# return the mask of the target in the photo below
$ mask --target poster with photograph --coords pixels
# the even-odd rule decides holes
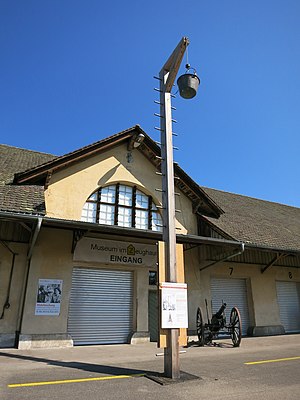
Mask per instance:
[[[35,315],[56,316],[60,315],[60,309],[62,290],[62,280],[50,279],[39,279],[38,285],[37,296],[35,311]]]

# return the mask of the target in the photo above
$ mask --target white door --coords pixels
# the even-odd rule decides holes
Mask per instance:
[[[276,281],[277,296],[278,302],[281,322],[284,327],[286,333],[299,332],[300,330],[300,283],[292,282]]]
[[[242,334],[247,336],[247,331],[250,324],[249,318],[249,314],[246,279],[236,279],[216,278],[212,278],[211,281],[212,311],[215,314],[219,309],[224,301],[227,305],[225,312],[227,323],[230,321],[230,314],[232,307],[238,307],[241,317],[242,325]]]

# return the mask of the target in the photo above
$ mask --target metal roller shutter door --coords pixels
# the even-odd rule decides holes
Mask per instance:
[[[230,314],[232,307],[236,306],[239,310],[241,316],[242,326],[242,334],[247,336],[247,331],[250,323],[249,320],[249,311],[247,297],[247,288],[245,279],[232,279],[213,278],[211,281],[211,286],[212,308],[213,313],[218,311],[222,303],[222,301],[228,305],[225,311],[227,324],[230,320]]]
[[[276,281],[277,296],[278,302],[281,322],[285,329],[286,333],[299,332],[300,330],[300,283],[292,282]]]
[[[133,308],[133,279],[132,272],[127,271],[107,270],[96,269],[74,268],[72,278],[72,285],[69,308],[68,325],[68,332],[71,336],[75,345],[110,344],[127,343],[129,336],[132,332]]]

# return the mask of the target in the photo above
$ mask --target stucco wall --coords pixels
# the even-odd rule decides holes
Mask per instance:
[[[71,287],[72,265],[72,255],[71,251],[72,241],[72,232],[68,231],[52,229],[42,229],[35,245],[31,262],[24,313],[22,329],[22,334],[63,333],[67,333],[67,321],[69,297]],[[35,309],[37,296],[38,284],[39,279],[63,279],[62,290],[62,296],[60,316],[47,316],[35,315]]]
[[[141,266],[119,266],[94,262],[82,262],[74,261],[71,251],[72,239],[72,232],[55,229],[46,228],[42,229],[35,246],[30,269],[29,279],[21,334],[25,342],[31,334],[42,338],[44,334],[51,339],[51,335],[67,335],[67,331],[68,311],[72,280],[72,273],[73,267],[123,269],[134,272],[133,315],[134,313],[133,327],[134,331],[143,332],[148,332],[148,275],[149,269],[154,269]],[[59,316],[49,316],[35,315],[35,310],[37,295],[38,283],[39,279],[58,279],[63,280],[62,289],[61,308]],[[21,345],[21,348],[29,348],[32,344],[28,345]],[[122,238],[118,237],[110,240],[122,241]]]
[[[148,332],[148,274],[149,268],[142,267],[130,267],[110,265],[105,265],[95,262],[75,262],[71,253],[72,241],[72,231],[47,228],[42,228],[35,245],[31,262],[21,335],[26,339],[26,335],[67,336],[67,327],[69,300],[71,290],[72,270],[74,266],[118,269],[123,268],[134,272],[134,324],[133,329],[138,332]],[[189,331],[196,331],[196,310],[199,305],[205,311],[205,299],[210,303],[211,298],[210,281],[212,277],[227,278],[231,279],[238,278],[246,278],[248,289],[248,301],[251,326],[277,326],[281,324],[276,292],[276,280],[288,281],[292,279],[300,282],[299,270],[293,269],[291,279],[290,270],[286,268],[272,267],[261,275],[261,266],[226,262],[211,267],[200,272],[200,267],[204,265],[199,263],[198,248],[184,251],[186,281],[188,285]],[[11,299],[11,308],[6,310],[5,317],[0,323],[1,333],[15,333],[12,327],[16,327],[20,300],[21,284],[24,280],[24,274],[26,262],[26,245],[13,245],[14,251],[18,252],[13,279]],[[35,315],[36,299],[39,279],[63,279],[61,310],[59,316],[45,316]],[[0,254],[1,259],[0,270],[1,282],[7,283],[11,264],[10,253],[2,247]],[[1,305],[5,299],[4,292],[5,284],[1,285]],[[122,237],[114,238],[122,242]],[[102,238],[109,238],[102,235]]]
[[[196,313],[198,305],[205,311],[205,299],[207,299],[210,314],[211,295],[210,282],[212,278],[246,279],[250,324],[252,327],[269,326],[277,326],[281,325],[276,289],[276,280],[300,282],[300,276],[299,269],[293,268],[272,267],[262,275],[261,270],[261,265],[245,264],[230,262],[221,263],[200,271],[203,264],[198,263],[196,258],[190,261],[191,253],[187,252],[185,259],[189,298],[189,329],[194,332],[196,328]],[[292,269],[292,280],[289,276]],[[195,251],[194,256],[197,256]]]
[[[72,166],[53,173],[48,186],[45,192],[46,212],[48,217],[62,218],[73,220],[80,220],[83,206],[86,200],[98,187],[118,183],[118,182],[131,185],[135,185],[146,194],[152,196],[155,203],[161,205],[161,193],[154,189],[161,188],[161,177],[156,174],[156,168],[137,150],[132,151],[132,160],[129,164],[127,160],[127,149],[125,145],[120,145],[103,153],[89,158]],[[182,192],[181,195],[176,197],[176,208],[183,212],[177,214],[177,227],[182,229],[177,233],[186,233],[197,234],[197,221],[195,216],[192,211],[192,203]]]
[[[15,333],[18,328],[18,321],[24,278],[26,267],[26,263],[27,245],[15,243],[7,243],[8,247],[15,253],[15,258],[14,267],[12,265],[13,255],[7,248],[0,244],[0,313],[1,315],[7,299],[11,269],[13,267],[11,285],[9,296],[9,301],[10,307],[5,309],[3,317],[0,321],[0,345],[5,346],[12,346],[14,342]]]

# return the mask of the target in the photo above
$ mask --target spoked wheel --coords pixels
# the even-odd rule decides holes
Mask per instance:
[[[242,332],[242,324],[241,320],[240,313],[237,307],[233,307],[231,311],[230,318],[230,333],[234,348],[235,347],[239,347],[241,342]]]
[[[202,313],[201,309],[198,306],[197,312],[196,321],[198,340],[199,338],[199,346],[204,346],[205,344],[204,327],[204,325]]]

